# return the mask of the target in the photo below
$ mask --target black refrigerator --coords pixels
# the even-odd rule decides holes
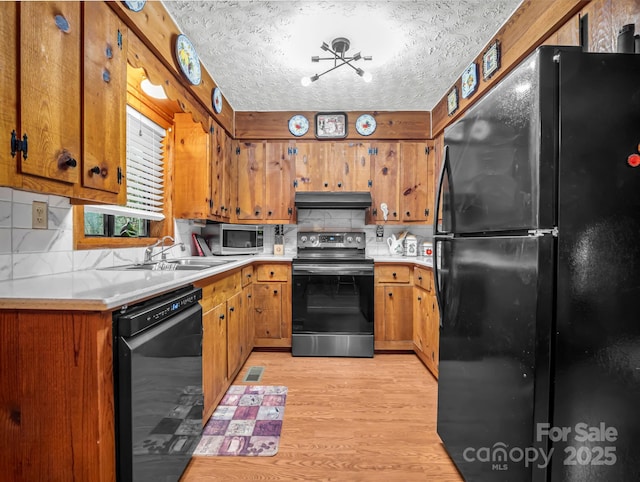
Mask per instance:
[[[437,432],[466,482],[509,481],[595,482],[640,480],[640,220],[640,65],[640,55],[583,53],[580,48],[544,46],[536,50],[445,131],[445,152],[436,199],[435,250],[434,274],[441,317]]]

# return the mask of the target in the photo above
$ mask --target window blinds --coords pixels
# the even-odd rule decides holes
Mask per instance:
[[[85,206],[85,211],[142,218],[156,221],[164,219],[163,209],[164,193],[164,146],[163,141],[167,131],[131,107],[127,105],[126,138],[126,172],[127,202],[126,206]]]

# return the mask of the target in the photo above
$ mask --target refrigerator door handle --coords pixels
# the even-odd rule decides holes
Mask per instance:
[[[435,202],[435,215],[433,219],[433,231],[434,235],[445,234],[445,233],[439,230],[438,221],[440,219],[441,201],[443,182],[444,184],[445,174],[450,181],[450,175],[449,146],[445,145],[442,165],[438,180]],[[451,184],[449,181],[449,196],[452,197],[451,188]],[[452,219],[452,227],[453,225],[453,213],[451,213]]]
[[[438,259],[440,259],[438,252],[438,248],[443,239],[436,237],[434,239],[433,268],[434,286],[436,298],[437,303],[439,311],[439,326],[442,327],[443,326],[442,321],[444,317],[444,302],[440,284],[439,275]]]

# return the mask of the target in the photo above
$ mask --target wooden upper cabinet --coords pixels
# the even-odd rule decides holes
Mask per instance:
[[[265,142],[243,142],[239,144],[239,151],[237,161],[237,206],[236,215],[238,220],[262,220],[265,200]]]
[[[28,151],[19,154],[19,172],[72,184],[80,180],[81,158],[81,77],[80,72],[82,31],[80,2],[56,2],[19,2],[19,42],[20,76],[19,90],[21,126],[17,131],[18,138],[27,137]],[[67,194],[72,196],[72,185]]]
[[[126,158],[126,112],[127,66],[126,55],[128,29],[105,2],[83,2],[84,40],[83,63],[83,107],[82,116],[84,121],[83,136],[82,165],[75,169],[82,169],[82,187],[119,194],[122,186],[121,168]],[[123,205],[126,201],[126,194],[122,188],[123,194],[121,200]]]
[[[273,220],[278,220],[284,223],[292,222],[294,218],[294,213],[293,196],[294,192],[293,185],[293,163],[291,159],[295,143],[285,141],[281,142],[266,142],[265,189],[265,205],[264,220],[268,221]]]
[[[400,217],[403,222],[432,222],[434,161],[433,142],[402,142],[401,146],[400,181]]]
[[[373,154],[373,174],[372,197],[373,203],[370,213],[374,222],[397,221],[400,219],[399,201],[399,163],[400,155],[398,142],[378,142],[371,145]],[[384,216],[383,204],[386,204],[387,210],[387,220]]]
[[[331,191],[330,173],[329,164],[331,157],[331,142],[326,142],[317,141],[313,142],[297,142],[294,149],[295,179],[295,189],[298,191]]]
[[[17,14],[18,2],[7,2],[2,4],[2,15],[0,15],[0,34],[3,39],[3,49],[0,58],[0,100],[2,107],[0,111],[0,135],[5,139],[0,145],[0,186],[6,186],[15,185],[16,161],[11,155],[11,151],[8,139],[10,138],[11,132],[18,129],[17,102],[18,49],[17,44]]]
[[[175,114],[173,131],[175,136],[173,189],[174,195],[173,206],[175,218],[192,219],[206,219],[210,217],[211,212],[210,147],[210,133],[204,130],[201,123],[193,121],[191,114]]]
[[[333,154],[332,159],[334,178],[334,190],[355,191],[369,191],[372,173],[371,160],[372,149],[369,143],[353,142],[335,142],[333,145]]]
[[[216,219],[225,220],[229,219],[231,211],[231,183],[230,179],[231,173],[231,167],[229,161],[231,154],[231,141],[226,132],[214,121],[212,124],[212,130],[210,138],[211,150],[210,158],[211,160],[211,189],[212,209],[211,213]]]

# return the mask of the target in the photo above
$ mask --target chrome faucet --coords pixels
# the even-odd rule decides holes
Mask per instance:
[[[167,251],[175,247],[180,246],[183,251],[185,248],[183,242],[176,243],[174,238],[171,236],[165,236],[152,245],[146,248],[144,254],[144,263],[150,263],[153,257],[161,254],[161,260],[167,260],[166,251]],[[158,253],[153,254],[153,248],[158,246],[162,246],[162,249]],[[172,244],[168,246],[165,246],[165,243],[168,239]]]

